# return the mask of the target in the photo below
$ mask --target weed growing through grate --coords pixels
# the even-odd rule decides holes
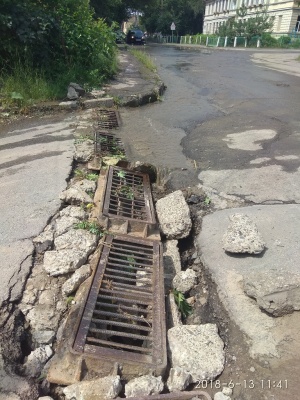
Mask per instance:
[[[83,229],[87,230],[91,233],[96,235],[100,237],[102,237],[107,233],[103,227],[97,222],[95,221],[91,221],[85,220],[74,224],[74,228],[77,229]]]
[[[192,307],[186,300],[183,293],[175,289],[173,289],[172,292],[174,296],[175,301],[179,310],[184,318],[192,314]]]
[[[116,192],[117,196],[124,197],[125,197],[130,200],[134,200],[134,192],[132,188],[130,186],[126,185],[121,186],[121,184],[116,190]]]

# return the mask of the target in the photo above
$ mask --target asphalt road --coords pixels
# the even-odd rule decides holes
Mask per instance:
[[[299,159],[300,141],[299,117],[300,113],[299,94],[299,79],[294,70],[287,74],[270,68],[279,66],[274,52],[269,53],[270,61],[269,65],[260,63],[260,53],[249,51],[225,51],[208,49],[194,50],[171,47],[150,46],[147,50],[158,66],[158,72],[168,88],[160,103],[137,109],[127,111],[122,114],[125,128],[123,136],[130,154],[136,161],[141,159],[178,171],[176,185],[181,186],[199,181],[217,190],[236,195],[250,202],[261,203],[271,200],[283,202],[300,202],[300,187]],[[299,52],[286,53],[287,58],[295,59],[299,56]],[[195,181],[194,159],[198,167],[198,175]],[[189,173],[180,170],[188,167]],[[266,194],[266,186],[270,187]]]
[[[199,216],[201,231],[194,241],[199,255],[215,286],[219,301],[227,312],[214,307],[219,328],[223,330],[222,323],[228,314],[230,320],[228,327],[227,365],[221,377],[221,382],[235,381],[234,399],[295,400],[299,398],[299,336],[300,318],[298,311],[276,319],[261,310],[253,299],[246,295],[243,289],[244,278],[251,276],[256,279],[258,271],[265,271],[269,283],[274,283],[274,293],[269,294],[277,296],[294,293],[292,286],[285,281],[285,287],[275,286],[282,276],[291,276],[291,282],[298,277],[300,246],[299,238],[300,220],[300,120],[299,89],[300,63],[294,60],[299,56],[299,52],[258,52],[238,50],[190,49],[171,46],[152,46],[147,50],[155,60],[160,76],[168,88],[160,103],[132,110],[122,110],[121,114],[124,125],[121,134],[132,159],[146,161],[173,171],[170,186],[174,189],[200,185],[212,201],[213,208],[222,210],[203,217]],[[247,214],[257,224],[266,244],[266,252],[258,257],[246,255],[231,257],[222,250],[222,238],[229,223],[228,216],[236,212]],[[283,379],[288,380],[289,386],[283,390],[277,390],[276,383]],[[256,387],[244,388],[238,385],[251,379]],[[271,380],[273,386],[266,388],[256,383]],[[263,279],[259,284],[265,287]]]
[[[27,277],[32,266],[32,258],[33,248],[32,239],[40,233],[47,224],[49,218],[56,212],[60,205],[59,195],[66,186],[66,182],[72,166],[73,156],[73,130],[70,126],[72,118],[59,115],[54,118],[40,118],[33,123],[28,119],[20,120],[13,124],[1,128],[0,137],[0,202],[1,206],[0,221],[0,253],[1,257],[0,276],[0,306],[19,299]]]

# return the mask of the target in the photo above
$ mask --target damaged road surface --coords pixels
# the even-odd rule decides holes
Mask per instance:
[[[1,252],[5,257],[1,269],[1,298],[0,399],[25,400],[48,396],[53,400],[125,398],[244,400],[299,400],[299,341],[300,279],[298,270],[300,185],[298,77],[267,69],[261,63],[253,64],[251,52],[200,50],[153,46],[147,49],[158,65],[160,74],[168,88],[161,102],[133,109],[122,108],[118,111],[93,109],[37,124],[6,128],[0,140],[3,161],[0,166],[1,204]],[[112,125],[106,123],[114,115],[118,116]],[[164,290],[166,302],[166,316],[164,310]]]
[[[0,202],[1,206],[0,219],[0,247],[1,257],[0,280],[0,303],[2,307],[19,299],[22,295],[22,291],[31,267],[33,248],[32,239],[40,233],[60,205],[59,195],[65,187],[67,178],[72,168],[74,143],[73,139],[72,116],[61,116],[57,118],[45,119],[42,125],[40,119],[29,124],[27,119],[23,123],[18,122],[16,130],[13,124],[1,129],[0,149],[1,153],[0,174]]]

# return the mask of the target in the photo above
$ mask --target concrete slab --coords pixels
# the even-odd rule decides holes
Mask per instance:
[[[246,295],[243,287],[244,279],[256,271],[260,273],[265,272],[271,279],[273,274],[281,274],[288,273],[297,275],[299,271],[300,240],[299,236],[300,222],[300,205],[292,204],[286,205],[255,206],[222,210],[203,218],[202,230],[197,238],[196,243],[198,250],[201,254],[201,259],[210,272],[217,286],[219,295],[230,316],[249,339],[251,357],[262,356],[279,356],[280,350],[278,346],[290,333],[287,328],[289,317],[273,318],[262,312],[255,301]],[[228,217],[236,212],[247,214],[256,224],[266,243],[266,251],[259,255],[230,255],[222,249],[222,237],[227,228],[229,222]],[[300,314],[295,314],[294,318],[300,319]]]

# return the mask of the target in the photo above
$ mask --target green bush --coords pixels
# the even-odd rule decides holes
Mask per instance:
[[[75,81],[87,88],[98,87],[108,78],[114,75],[117,69],[115,36],[111,28],[101,19],[95,19],[93,11],[90,7],[89,0],[62,0],[58,2],[54,0],[45,0],[41,1],[31,0],[2,0],[0,6],[0,66],[1,96],[6,102],[12,102],[20,104],[27,104],[36,100],[64,97],[69,81]]]
[[[292,40],[291,43],[290,47],[295,48],[300,48],[300,39],[294,39],[296,40]]]
[[[290,47],[291,42],[291,38],[288,36],[282,36],[277,39],[280,46],[281,47],[285,48]]]
[[[276,38],[272,37],[270,33],[266,33],[266,32],[261,35],[261,47],[279,47],[279,44]]]

